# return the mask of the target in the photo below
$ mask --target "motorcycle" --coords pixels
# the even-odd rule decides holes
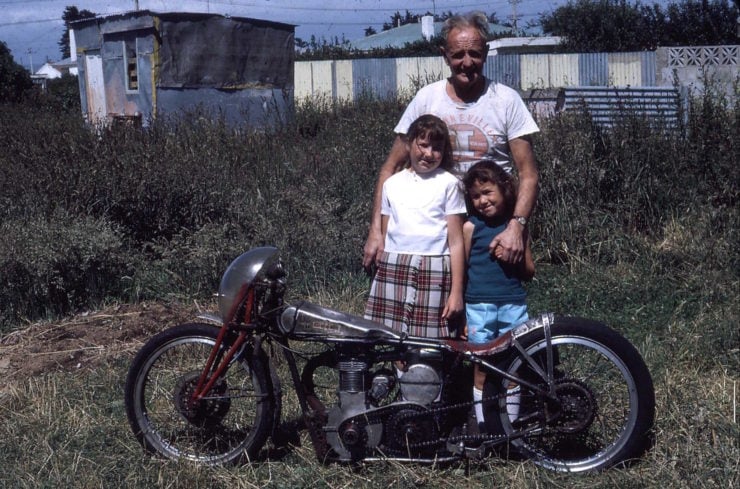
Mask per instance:
[[[371,321],[304,301],[286,304],[287,275],[276,247],[259,247],[243,253],[231,263],[223,275],[218,292],[219,315],[205,314],[196,322],[174,326],[152,337],[134,357],[125,384],[125,410],[132,431],[147,451],[173,459],[183,459],[211,465],[256,460],[270,437],[275,445],[285,446],[287,433],[297,443],[295,427],[305,429],[321,462],[358,462],[384,459],[438,463],[497,454],[527,459],[551,470],[574,472],[596,471],[626,463],[642,455],[650,445],[655,406],[651,376],[637,349],[614,330],[594,320],[543,314],[522,324],[488,344],[472,344],[460,339],[433,339],[413,337]],[[270,356],[265,351],[278,350],[287,366],[301,413],[294,424],[282,423],[282,388],[275,364],[278,354]],[[476,401],[472,399],[473,364],[488,372],[483,394],[483,423],[471,418]],[[337,381],[331,401],[319,399],[316,382],[324,371],[333,372]],[[294,350],[296,342],[318,353]]]

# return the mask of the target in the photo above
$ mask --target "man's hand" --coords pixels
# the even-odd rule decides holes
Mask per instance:
[[[519,181],[517,200],[513,211],[514,215],[529,218],[534,208],[538,190],[538,184],[539,176],[533,150],[531,135],[509,140],[509,145]],[[489,252],[502,261],[511,264],[516,264],[522,261],[525,251],[527,229],[513,218],[508,224],[505,230],[494,239],[489,246]]]
[[[524,246],[525,240],[524,238],[525,228],[515,220],[510,220],[505,230],[495,237],[489,246],[489,251],[491,255],[504,262],[512,264],[517,264],[524,258]]]

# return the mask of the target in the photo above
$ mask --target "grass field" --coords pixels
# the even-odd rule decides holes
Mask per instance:
[[[531,312],[555,311],[605,321],[630,339],[642,353],[654,379],[657,403],[654,447],[632,467],[587,475],[556,474],[527,463],[498,459],[435,467],[381,462],[354,467],[318,464],[305,435],[301,446],[286,451],[266,450],[261,461],[244,466],[209,468],[160,460],[143,453],[125,422],[122,383],[135,350],[153,333],[212,307],[210,296],[228,262],[249,247],[270,243],[282,249],[290,272],[291,295],[352,312],[361,311],[370,283],[359,267],[374,177],[391,143],[390,134],[403,103],[365,100],[352,105],[317,104],[298,110],[295,123],[272,132],[233,130],[208,117],[159,122],[146,131],[124,127],[93,133],[79,123],[77,115],[42,110],[32,119],[21,106],[0,106],[0,350],[0,486],[4,488],[210,487],[513,487],[740,488],[740,432],[737,407],[740,369],[738,249],[739,105],[705,95],[692,101],[685,128],[673,132],[651,126],[647,121],[629,120],[607,132],[581,118],[565,116],[542,122],[535,148],[541,171],[541,190],[532,225],[537,276],[528,287]],[[285,412],[295,414],[295,403],[287,398]]]

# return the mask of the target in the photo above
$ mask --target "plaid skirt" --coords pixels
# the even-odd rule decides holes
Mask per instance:
[[[436,338],[449,336],[447,324],[441,317],[451,288],[450,256],[424,256],[383,252],[372,285],[365,311],[365,318],[380,322],[400,332],[404,332],[412,336]]]

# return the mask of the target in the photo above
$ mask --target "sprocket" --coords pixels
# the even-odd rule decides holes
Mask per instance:
[[[401,451],[405,453],[409,451],[418,452],[421,445],[439,440],[439,428],[435,419],[425,408],[420,406],[416,407],[406,407],[390,415],[385,424],[385,439],[387,446],[393,450]]]
[[[193,371],[182,376],[175,387],[173,395],[174,404],[179,414],[188,422],[199,427],[210,427],[218,425],[228,412],[232,403],[229,397],[221,397],[229,390],[225,380],[217,381],[209,392],[206,398],[191,403],[191,398],[199,379],[201,371]]]
[[[569,434],[574,434],[585,431],[590,427],[597,415],[598,407],[594,393],[584,382],[574,379],[562,378],[555,382],[555,390],[557,398],[560,400],[560,412],[555,423],[552,427],[559,432]]]

